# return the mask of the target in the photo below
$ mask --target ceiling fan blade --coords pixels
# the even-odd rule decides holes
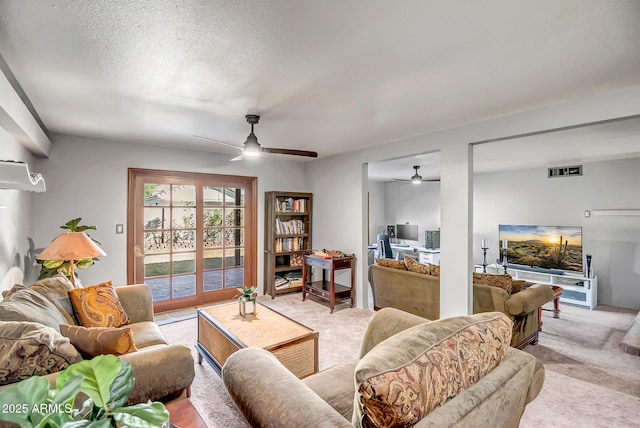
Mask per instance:
[[[244,149],[241,147],[217,140],[202,136],[197,135],[193,135],[194,137],[203,139],[209,141],[219,144],[234,148],[242,151]]]
[[[303,156],[316,158],[318,157],[318,153],[314,151],[308,151],[288,149],[274,148],[264,148],[263,146],[262,151],[266,153],[284,154],[298,156]]]

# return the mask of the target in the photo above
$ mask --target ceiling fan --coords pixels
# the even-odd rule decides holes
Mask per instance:
[[[441,180],[439,179],[424,179],[420,174],[419,176],[418,170],[420,167],[418,164],[417,166],[413,166],[415,173],[410,179],[393,179],[396,181],[413,182],[411,183],[418,184],[422,182],[438,182]]]
[[[251,114],[248,114],[244,117],[251,127],[251,131],[242,147],[205,137],[196,135],[193,136],[237,149],[242,151],[241,155],[230,160],[235,161],[243,159],[245,157],[255,157],[262,153],[286,154],[287,155],[311,157],[315,158],[318,157],[318,153],[314,151],[310,151],[276,148],[267,148],[260,145],[254,132],[254,125],[259,123],[260,116]]]

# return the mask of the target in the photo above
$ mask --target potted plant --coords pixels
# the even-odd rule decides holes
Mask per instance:
[[[236,297],[239,302],[239,312],[241,316],[245,317],[246,313],[246,302],[253,302],[253,312],[254,316],[257,313],[256,308],[256,296],[253,294],[257,291],[257,286],[252,286],[254,287],[244,285],[242,288],[236,288],[241,293]]]
[[[70,265],[69,261],[61,260],[38,260],[37,262],[42,265],[38,279],[42,279],[55,276],[59,272],[70,278]],[[87,230],[97,230],[96,226],[80,225],[81,218],[76,218],[69,221],[64,225],[59,227],[62,229],[68,230],[72,232],[83,232]],[[75,261],[75,269],[84,269],[94,264],[95,261],[100,260],[97,258],[88,258]],[[96,244],[101,245],[98,241],[90,237]]]
[[[7,410],[0,412],[0,420],[16,423],[25,428],[71,428],[84,427],[107,428],[119,426],[124,427],[161,427],[168,421],[169,414],[164,405],[158,402],[143,403],[130,406],[124,406],[134,387],[135,381],[131,365],[112,355],[102,355],[89,360],[85,360],[70,366],[58,374],[55,389],[50,390],[48,381],[45,377],[34,376],[0,392],[0,408]],[[89,396],[80,410],[72,406],[79,391]]]

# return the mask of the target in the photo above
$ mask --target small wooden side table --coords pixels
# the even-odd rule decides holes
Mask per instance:
[[[553,299],[554,309],[548,309],[540,307],[538,315],[539,317],[539,331],[541,331],[542,321],[542,310],[551,311],[553,312],[553,318],[559,319],[560,310],[559,305],[560,298],[563,292],[562,287],[554,285],[550,285],[553,291]]]
[[[181,399],[168,403],[166,407],[170,414],[170,422],[171,424],[180,428],[207,428],[206,424],[189,399]]]
[[[303,280],[303,301],[306,300],[307,294],[311,294],[329,301],[330,313],[333,313],[336,300],[341,300],[350,299],[350,306],[354,307],[355,287],[355,257],[351,256],[327,258],[311,255],[304,255]],[[351,283],[349,287],[335,283],[335,270],[351,269]],[[322,268],[322,280],[318,281],[312,281],[312,268]],[[326,276],[327,270],[329,273],[329,281]]]

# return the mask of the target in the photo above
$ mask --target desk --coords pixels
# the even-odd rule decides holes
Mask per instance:
[[[440,260],[440,249],[428,249],[424,247],[400,245],[396,244],[390,244],[396,259],[401,260],[405,254],[418,258],[421,263],[425,264],[429,263],[434,264],[439,264]],[[368,246],[369,255],[373,254],[374,257],[377,257],[377,245],[372,244]],[[369,260],[369,264],[373,264],[373,260]]]

